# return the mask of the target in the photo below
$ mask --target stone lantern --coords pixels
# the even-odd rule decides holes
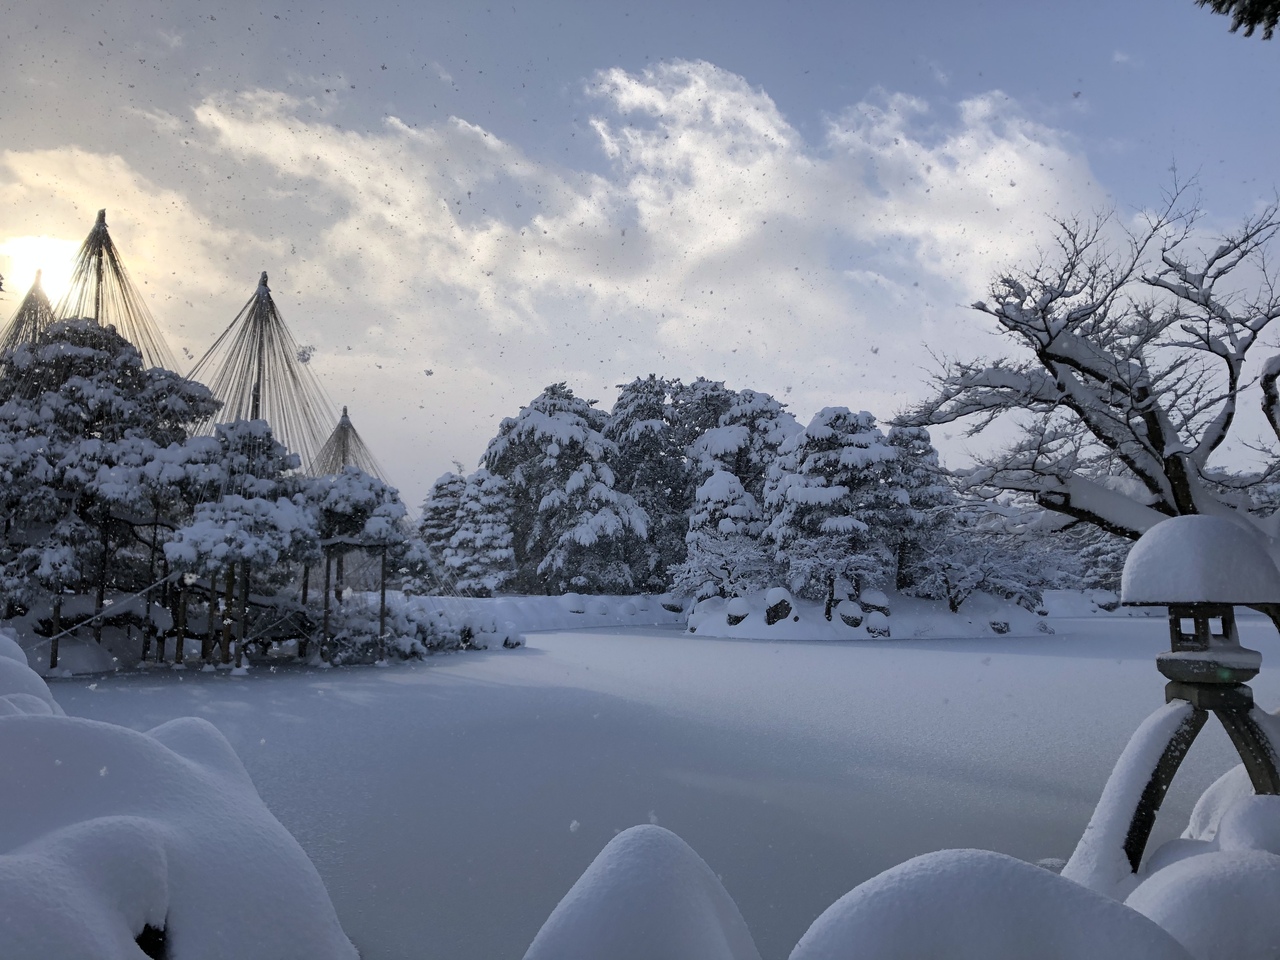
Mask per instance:
[[[1146,532],[1131,549],[1123,570],[1121,600],[1125,606],[1167,606],[1171,649],[1157,656],[1157,668],[1168,681],[1165,688],[1166,704],[1134,734],[1106,789],[1128,798],[1120,807],[1133,810],[1122,843],[1133,873],[1137,871],[1159,807],[1178,768],[1211,711],[1221,722],[1242,760],[1257,794],[1280,795],[1277,753],[1267,730],[1271,718],[1256,712],[1248,681],[1260,672],[1261,654],[1240,644],[1234,607],[1280,603],[1280,573],[1256,530],[1221,516],[1189,516],[1166,519]],[[1150,770],[1145,780],[1132,775]]]

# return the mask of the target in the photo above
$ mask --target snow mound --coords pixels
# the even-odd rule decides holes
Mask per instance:
[[[618,834],[600,853],[551,914],[526,953],[525,960],[753,960],[759,960],[759,954],[738,909],[710,868],[685,842],[671,832],[654,825],[640,825]]]
[[[893,958],[935,957],[950,960],[1126,960],[1187,960],[1189,954],[1173,937],[1145,917],[1115,901],[1092,892],[1045,869],[996,853],[974,850],[949,850],[917,857],[872,878],[841,898],[816,920],[796,946],[789,960],[889,960]]]
[[[1280,900],[1280,856],[1260,850],[1230,850],[1189,857],[1159,870],[1133,891],[1125,904],[1152,920],[1178,940],[1196,960],[1266,960],[1276,957],[1280,936],[1280,913],[1274,907]]]
[[[1280,602],[1280,575],[1258,534],[1221,516],[1183,516],[1161,521],[1145,533],[1131,549],[1123,570],[1121,595],[1125,604],[1164,605],[1170,603],[1212,602],[1234,604]]]
[[[209,722],[192,718],[173,720],[147,733],[62,715],[42,679],[14,657],[16,645],[4,637],[0,642],[0,806],[0,955],[9,960],[43,960],[54,957],[136,960],[140,953],[134,939],[148,926],[164,931],[166,956],[173,960],[309,958],[350,960],[358,955],[343,933],[319,875],[295,840],[265,807],[231,746]]]

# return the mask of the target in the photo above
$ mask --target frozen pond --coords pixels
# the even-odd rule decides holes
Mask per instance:
[[[738,904],[765,960],[781,960],[821,910],[859,882],[914,854],[947,847],[981,847],[1032,860],[1069,855],[1118,753],[1140,720],[1164,701],[1153,658],[1168,642],[1162,619],[1052,620],[1057,635],[1030,638],[827,643],[714,640],[659,628],[533,634],[524,650],[457,654],[388,668],[258,670],[246,677],[164,670],[50,684],[67,713],[146,729],[177,716],[196,714],[216,724],[235,746],[268,805],[308,851],[326,882],[346,931],[368,960],[517,960],[560,898],[617,830],[650,820],[676,831],[712,866]],[[1227,738],[1211,723],[1176,781],[1155,835],[1158,840],[1180,831],[1196,794],[1233,761]],[[1242,623],[1243,641],[1262,650],[1266,666],[1254,686],[1262,706],[1280,707],[1280,646],[1269,623],[1251,617]]]

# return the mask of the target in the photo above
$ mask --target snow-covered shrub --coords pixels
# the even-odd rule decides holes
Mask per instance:
[[[864,612],[862,607],[854,601],[846,599],[837,604],[836,611],[841,620],[849,627],[856,628],[862,625],[864,618]]]
[[[728,601],[725,609],[726,615],[726,619],[729,625],[736,626],[745,620],[750,613],[750,606],[747,600],[741,597],[736,597]]]
[[[866,615],[865,626],[868,636],[878,638],[888,638],[891,634],[891,630],[888,616],[878,610],[873,610]]]

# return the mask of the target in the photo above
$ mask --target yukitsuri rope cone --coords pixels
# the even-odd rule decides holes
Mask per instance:
[[[344,466],[355,466],[365,473],[386,481],[385,472],[372,452],[364,442],[350,420],[346,406],[344,406],[338,423],[312,463],[310,472],[316,476],[339,473]]]
[[[55,313],[42,286],[42,271],[37,271],[35,280],[12,317],[0,333],[0,354],[10,351],[21,344],[34,342],[38,337],[55,319]]]
[[[334,420],[333,409],[316,376],[308,369],[306,356],[286,326],[271,295],[265,270],[252,297],[189,373],[189,378],[206,384],[224,406],[201,429],[211,432],[214,422],[227,422],[243,419],[265,419],[270,425],[274,437],[300,456],[304,468],[314,462],[328,435],[328,424]]]
[[[110,325],[139,350],[147,366],[176,370],[177,364],[156,322],[130,278],[109,233],[104,210],[99,210],[95,224],[78,252],[70,289],[58,304],[55,312],[58,319],[84,318],[93,320],[104,327]]]

